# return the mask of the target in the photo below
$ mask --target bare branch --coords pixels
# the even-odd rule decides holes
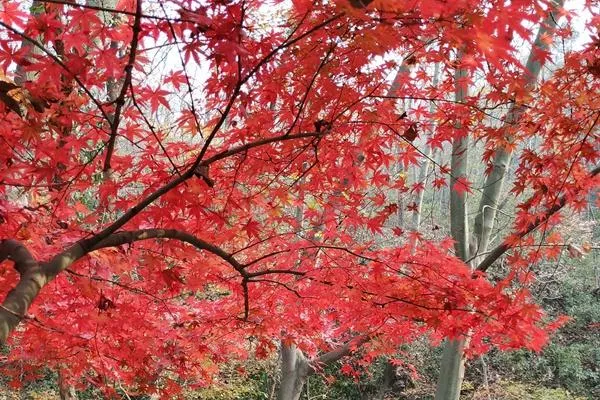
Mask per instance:
[[[131,99],[134,107],[135,107],[153,136],[156,140],[159,146],[173,168],[174,171],[179,175],[181,175],[179,169],[170,156],[167,151],[159,136],[154,127],[145,115],[142,109],[137,101],[135,93],[132,86],[131,89]]]
[[[249,315],[249,297],[248,284],[248,280],[249,279],[245,278],[242,281],[242,285],[244,301],[244,315],[243,320],[247,322]]]
[[[291,275],[302,276],[306,275],[306,272],[290,270],[288,269],[267,269],[261,271],[249,273],[247,275],[251,278],[257,277],[270,274],[287,274]]]

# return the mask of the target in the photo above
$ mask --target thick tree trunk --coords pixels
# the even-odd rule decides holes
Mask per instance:
[[[435,400],[459,400],[460,396],[460,392],[464,375],[464,351],[465,339],[458,339],[454,340],[449,340],[445,343],[444,348],[441,365],[440,375],[435,396]]]
[[[305,383],[310,370],[310,366],[308,361],[301,351],[297,349],[295,345],[288,345],[282,344],[281,349],[281,375],[280,386],[278,394],[278,400],[299,400]]]
[[[298,400],[301,394],[308,377],[325,366],[335,362],[350,354],[352,350],[369,340],[369,336],[358,336],[346,343],[336,347],[330,351],[323,354],[309,361],[304,355],[295,345],[287,345],[282,343],[281,348],[281,375],[280,384],[278,392],[278,400]]]
[[[62,371],[59,371],[58,376],[59,395],[61,400],[78,400],[78,397],[74,387],[69,384],[63,379],[63,375]]]

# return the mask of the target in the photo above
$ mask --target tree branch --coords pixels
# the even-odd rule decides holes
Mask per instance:
[[[348,355],[356,348],[369,341],[370,337],[367,335],[362,335],[356,337],[352,339],[346,343],[328,352],[321,355],[310,362],[310,367],[308,373],[310,375],[321,370],[323,366],[325,366],[337,361],[344,357]]]
[[[328,25],[345,14],[339,13],[314,26],[307,31],[293,39],[291,39],[296,30],[293,30],[288,38],[284,42],[273,49],[266,55],[243,77],[239,74],[237,82],[232,92],[231,97],[215,126],[207,137],[205,142],[192,167],[193,170],[200,165],[206,165],[211,163],[208,160],[202,161],[211,142],[225,121],[230,112],[237,97],[243,85],[255,75],[264,64],[265,64],[281,50],[289,47],[318,30]]]
[[[41,289],[47,282],[45,275],[42,272],[38,263],[23,244],[15,240],[2,240],[0,243],[0,262],[8,259],[14,261],[14,266],[20,276],[19,282],[7,295],[0,308],[0,343],[5,343],[9,333],[15,328],[24,317],[29,307]]]
[[[190,244],[198,249],[207,251],[217,256],[227,262],[238,272],[244,277],[247,275],[242,264],[237,261],[233,256],[222,249],[195,236],[183,231],[172,229],[162,229],[154,228],[152,229],[146,229],[131,231],[125,231],[112,234],[90,248],[86,251],[80,252],[71,261],[69,265],[76,261],[90,252],[104,248],[111,247],[115,247],[144,240],[153,239],[172,239],[181,241]],[[68,265],[63,267],[63,264],[52,265],[55,259],[61,259],[59,254],[49,263],[52,277],[57,273],[62,271],[68,267]]]
[[[522,238],[537,229],[541,225],[548,221],[553,215],[564,207],[567,203],[567,198],[564,194],[555,205],[548,209],[544,215],[539,217],[533,222],[529,224],[527,228],[516,234],[517,238]],[[479,264],[476,269],[476,271],[484,272],[500,257],[507,251],[517,246],[515,244],[511,244],[505,241],[493,249],[489,253]],[[600,173],[600,165],[591,171],[588,177],[590,179],[594,177]]]
[[[115,101],[116,106],[115,111],[110,122],[111,128],[110,136],[107,145],[107,150],[103,170],[105,173],[111,169],[110,163],[114,148],[122,110],[125,103],[126,92],[131,84],[133,68],[135,61],[139,39],[139,34],[141,30],[141,16],[142,12],[141,7],[142,0],[137,0],[136,5],[136,9],[134,22],[132,30],[132,38],[130,46],[130,51],[128,61],[125,67],[125,75],[120,93],[119,94]]]
[[[14,240],[0,240],[0,262],[9,259],[14,261],[16,270],[20,273],[19,282],[8,294],[0,308],[0,343],[4,343],[10,333],[18,324],[24,316],[41,289],[59,273],[90,252],[104,248],[113,247],[149,239],[173,239],[190,244],[198,249],[207,251],[219,257],[228,263],[242,276],[243,280],[247,282],[248,276],[242,265],[230,254],[218,247],[194,236],[186,232],[172,229],[145,229],[133,231],[127,231],[110,234],[102,240],[87,248],[80,247],[71,247],[53,258],[48,262],[41,265],[37,262],[24,245]],[[245,300],[245,310],[249,306]]]
[[[66,0],[36,0],[42,3],[46,3],[63,5],[68,6],[73,8],[86,9],[121,15],[134,16],[138,13],[135,12],[119,9],[105,7],[88,4],[81,4]],[[140,14],[142,18],[154,20],[165,21],[183,22],[196,23],[196,21],[192,19],[184,18],[161,17],[161,16],[146,14]]]
[[[304,132],[292,135],[281,135],[262,139],[252,142],[234,147],[228,150],[220,152],[205,160],[200,164],[204,165],[208,165],[215,162],[230,156],[241,153],[253,148],[265,145],[279,141],[284,141],[296,139],[321,137],[329,131],[326,130],[322,132]]]

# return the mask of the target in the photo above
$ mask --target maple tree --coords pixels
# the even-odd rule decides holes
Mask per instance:
[[[598,181],[597,148],[599,39],[592,36],[581,50],[570,52],[548,80],[533,88],[520,62],[516,40],[532,41],[532,30],[547,18],[551,3],[526,1],[318,1],[266,2],[257,0],[165,1],[120,0],[109,4],[55,0],[35,1],[29,11],[19,1],[3,0],[0,9],[0,139],[0,191],[0,260],[11,260],[15,269],[4,266],[0,279],[4,299],[0,312],[0,340],[12,348],[1,368],[17,384],[47,368],[58,369],[66,382],[77,387],[97,385],[110,394],[123,385],[134,391],[177,396],[183,386],[208,385],[224,360],[271,354],[279,339],[312,355],[341,343],[344,355],[361,343],[367,358],[393,353],[398,346],[426,334],[434,342],[469,334],[468,352],[475,355],[493,347],[539,349],[562,320],[548,322],[525,288],[532,262],[557,255],[552,247],[534,246],[540,240],[557,244],[561,239],[544,235],[559,223],[562,209],[581,210]],[[425,191],[424,183],[393,174],[391,166],[415,167],[427,156],[412,143],[426,131],[432,131],[427,144],[432,150],[471,136],[485,145],[482,161],[489,164],[496,149],[521,150],[512,190],[519,203],[511,235],[485,254],[476,254],[475,272],[464,254],[453,255],[453,240],[432,241],[422,232],[388,226],[387,220],[399,210],[389,192]],[[478,190],[458,168],[436,163],[432,191],[451,181],[450,190],[459,198]],[[485,271],[509,249],[512,273],[500,282],[487,281]],[[502,128],[487,123],[490,110],[518,105],[520,117]],[[416,99],[436,106],[418,106],[399,112],[397,101]],[[466,93],[476,74],[486,83],[475,94]],[[536,48],[535,60],[548,60],[550,51]],[[600,21],[591,4],[590,30]],[[433,85],[432,64],[439,64],[440,76]],[[569,27],[555,30],[558,36],[569,37]],[[540,146],[525,146],[533,138]]]

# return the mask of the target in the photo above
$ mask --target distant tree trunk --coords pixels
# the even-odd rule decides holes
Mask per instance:
[[[112,78],[109,78],[106,82],[107,103],[114,103],[118,98],[122,88],[126,83],[122,80],[119,82]],[[115,14],[99,10],[98,15],[105,25],[117,25],[120,21],[119,14]],[[115,9],[117,5],[117,0],[86,0],[86,4],[93,6],[101,6],[110,9]],[[112,170],[106,167],[110,165],[105,162],[103,173],[103,178],[106,180],[110,180],[112,176]],[[110,155],[113,151],[116,139],[107,143],[107,153]],[[118,50],[119,44],[113,40],[110,44],[111,49],[115,49]],[[110,123],[113,124],[115,117],[114,113],[109,113]]]
[[[397,96],[401,93],[401,88],[403,76],[410,73],[410,67],[403,60],[389,89],[387,95],[392,97]],[[404,194],[402,189],[398,189],[396,193],[397,199],[396,199],[398,208],[397,211],[397,219],[396,226],[403,227],[404,225],[404,210],[405,206],[404,201]],[[406,177],[408,171],[405,171],[402,164],[396,164],[396,171],[391,170],[399,176],[405,175]],[[410,100],[405,100],[401,111],[406,112],[410,107]]]
[[[388,360],[386,360],[385,367],[383,373],[383,378],[382,383],[377,392],[373,400],[383,400],[386,395],[392,391],[394,384],[397,380],[396,371],[396,367]]]
[[[389,96],[399,96],[401,92],[401,87],[403,75],[410,74],[410,68],[405,59],[400,66],[393,81],[388,93]],[[388,359],[385,364],[384,375],[382,384],[375,398],[376,399],[382,399],[385,394],[392,389],[393,381],[388,375],[390,371],[394,372],[395,368]],[[396,227],[405,228],[405,213],[404,211],[406,206],[404,200],[405,195],[403,189],[398,189],[396,193],[397,197],[397,218]],[[408,179],[408,171],[405,170],[402,164],[398,164],[396,173],[400,176],[404,175],[404,180]],[[401,111],[407,113],[411,106],[411,100],[405,100]]]
[[[416,209],[413,213],[413,229],[418,230],[420,226],[422,217],[422,207],[424,198],[425,190],[420,190],[415,196]],[[420,166],[417,178],[417,183],[425,182],[429,171],[430,162],[429,158],[433,155],[430,147],[426,146],[426,159],[424,159]],[[437,87],[439,76],[439,62],[434,65],[433,86]],[[434,104],[431,102],[430,112],[433,112]],[[424,141],[426,145],[427,139],[427,136]]]
[[[420,192],[416,193],[415,198],[415,203],[416,207],[413,212],[412,221],[413,229],[418,230],[421,224],[422,216],[422,209],[424,198],[425,191],[421,190]],[[417,182],[419,183],[423,182],[427,179],[427,175],[429,171],[429,167],[430,161],[426,159],[422,163],[419,169],[419,173],[417,178]],[[429,148],[426,152],[426,157],[431,157],[431,151]]]
[[[25,81],[33,79],[36,73],[35,71],[26,72],[22,64],[17,64],[15,72],[15,76],[14,80],[15,84],[21,86]],[[39,49],[34,47],[32,43],[27,40],[22,40],[21,45],[21,49],[28,56],[41,53]],[[42,13],[44,5],[43,3],[37,0],[34,0],[31,5],[29,10],[31,18],[36,18]],[[31,39],[37,39],[36,37]]]
[[[106,82],[107,100],[108,103],[115,101],[119,95],[121,88],[121,82],[118,82],[111,78]],[[102,11],[98,11],[98,15],[105,25],[116,25],[120,23],[118,15],[120,15]],[[100,6],[109,9],[116,9],[117,4],[117,0],[86,0],[86,4],[93,6]],[[111,43],[111,49],[117,49],[119,45],[114,39]]]
[[[494,225],[500,196],[512,155],[511,151],[504,148],[497,148],[492,161],[492,169],[485,182],[478,211],[474,221],[474,236],[471,251],[473,255],[485,253],[489,246],[491,233]],[[528,86],[534,85],[540,76],[542,65],[537,55],[537,50],[548,50],[547,36],[551,36],[556,25],[556,21],[551,12],[541,26],[532,47],[525,66],[526,82]],[[505,129],[518,122],[524,110],[523,106],[513,104],[505,118],[504,125]],[[555,8],[561,7],[565,0],[557,0],[554,4]],[[477,257],[474,261],[475,266],[479,261]]]

